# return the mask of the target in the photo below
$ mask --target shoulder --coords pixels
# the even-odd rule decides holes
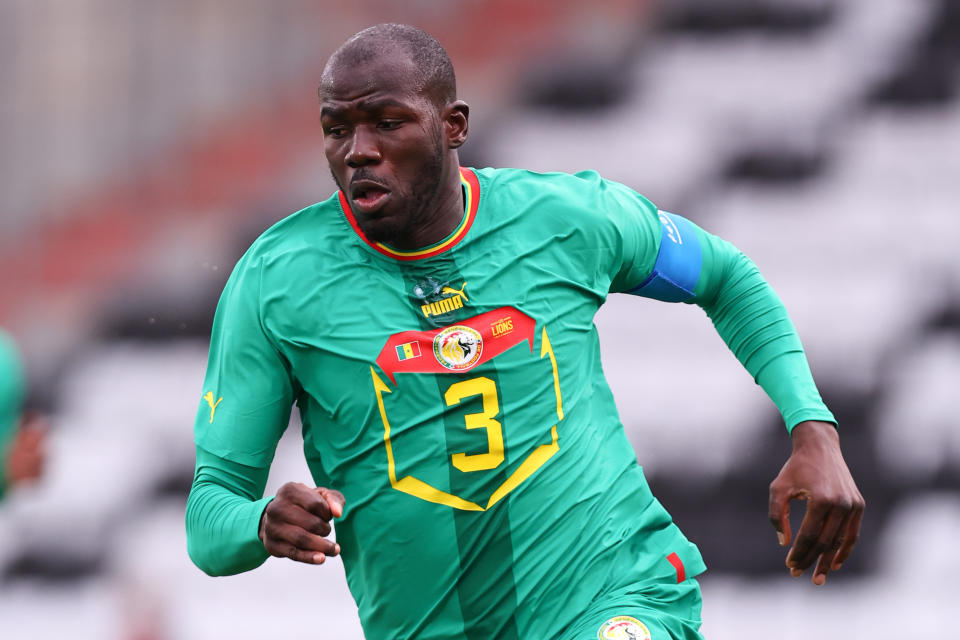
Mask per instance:
[[[528,189],[534,189],[553,194],[565,194],[574,195],[599,188],[604,180],[596,171],[584,171],[573,174],[560,172],[540,172],[515,168],[492,168],[474,169],[482,185],[500,191],[515,191],[522,192]]]
[[[296,269],[306,261],[314,263],[333,251],[338,244],[342,244],[340,235],[347,229],[336,193],[328,199],[304,208],[278,221],[261,234],[250,246],[236,264],[231,279],[255,272]]]
[[[489,203],[519,209],[536,216],[541,215],[567,223],[589,224],[593,222],[615,221],[624,215],[647,214],[656,214],[657,208],[651,201],[633,189],[621,183],[604,178],[595,171],[583,171],[572,174],[559,172],[544,173],[514,168],[486,168],[475,170],[481,185],[481,198],[487,197]]]
[[[337,228],[344,226],[339,219],[343,216],[336,193],[328,199],[304,208],[283,218],[264,231],[251,245],[245,254],[244,259],[256,261],[275,260],[285,255],[310,250],[315,250],[326,242],[332,242]]]

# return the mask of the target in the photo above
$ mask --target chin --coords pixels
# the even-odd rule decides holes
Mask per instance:
[[[372,242],[391,244],[397,240],[402,229],[402,225],[398,224],[395,220],[381,218],[361,222],[358,218],[358,224],[368,239]]]

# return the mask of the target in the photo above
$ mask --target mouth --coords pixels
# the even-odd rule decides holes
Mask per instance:
[[[371,180],[363,179],[351,183],[350,190],[350,196],[351,200],[358,212],[367,215],[373,214],[383,206],[389,198],[390,194],[390,190],[386,187],[378,183]]]

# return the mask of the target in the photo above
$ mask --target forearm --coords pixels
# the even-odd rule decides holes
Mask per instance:
[[[197,447],[197,462],[195,475],[186,510],[187,549],[192,561],[207,574],[216,576],[237,574],[255,568],[264,562],[268,556],[258,535],[260,517],[270,498],[261,498],[269,469],[244,466],[226,460]]]
[[[782,302],[750,259],[725,241],[698,230],[704,255],[704,265],[694,301],[705,310],[725,343],[768,395],[780,411],[788,430],[806,419],[837,423],[823,402],[813,380],[801,342]]]

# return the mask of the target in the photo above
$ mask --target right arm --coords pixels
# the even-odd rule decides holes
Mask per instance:
[[[332,530],[329,520],[342,515],[344,500],[339,492],[324,488],[311,488],[299,483],[290,482],[283,485],[275,497],[262,497],[269,469],[236,464],[197,447],[197,463],[193,485],[187,502],[186,521],[188,554],[197,566],[210,576],[232,575],[259,567],[270,554],[312,564],[323,564],[325,557],[339,554],[339,545],[325,538]]]
[[[330,533],[329,519],[342,514],[343,499],[340,493],[308,488],[298,483],[286,483],[274,497],[262,497],[275,449],[288,421],[297,386],[288,363],[266,325],[261,304],[262,262],[248,254],[236,266],[220,299],[214,321],[204,391],[195,420],[196,468],[186,512],[187,551],[196,565],[210,575],[229,575],[256,568],[271,554],[306,562],[321,563],[324,555],[335,555],[340,549],[323,537]]]
[[[186,509],[187,551],[195,565],[211,576],[231,575],[250,570],[262,564],[268,555],[258,535],[260,518],[271,497],[262,497],[269,469],[238,464],[211,453],[198,446],[196,450],[196,470]]]

